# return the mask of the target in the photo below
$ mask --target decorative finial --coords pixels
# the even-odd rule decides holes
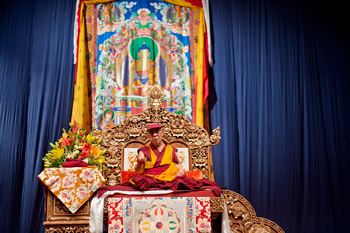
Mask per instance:
[[[150,89],[148,96],[149,94],[149,104],[151,108],[153,108],[157,109],[161,107],[163,101],[163,97],[165,97],[165,95],[160,86],[156,85],[154,86],[153,86],[151,90]]]

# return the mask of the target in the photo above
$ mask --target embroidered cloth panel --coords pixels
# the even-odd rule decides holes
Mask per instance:
[[[105,179],[96,167],[76,167],[72,168],[47,168],[42,171],[38,176],[42,183],[73,213],[74,213],[92,196],[95,191],[105,183]]]
[[[211,232],[210,199],[209,197],[142,197],[138,198],[108,198],[108,233],[130,232],[128,233],[136,232],[149,233],[172,232],[176,233],[183,232]]]

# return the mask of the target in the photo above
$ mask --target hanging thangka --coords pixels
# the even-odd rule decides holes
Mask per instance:
[[[141,113],[148,105],[148,92],[152,86],[158,85],[163,89],[165,96],[163,105],[170,111],[184,115],[190,120],[196,122],[198,95],[203,95],[203,91],[198,94],[198,76],[203,75],[203,54],[198,54],[198,46],[199,34],[202,33],[200,37],[203,43],[203,32],[200,27],[202,18],[200,17],[201,11],[196,9],[176,5],[163,1],[121,1],[99,4],[87,4],[85,14],[87,45],[88,56],[87,73],[91,82],[91,107],[89,113],[92,117],[92,127],[96,129],[107,129],[122,122],[126,117],[136,113]],[[201,68],[201,74],[197,73]]]

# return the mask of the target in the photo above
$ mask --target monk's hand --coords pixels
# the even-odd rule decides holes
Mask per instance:
[[[135,170],[137,174],[142,174],[143,172],[143,168],[146,158],[145,160],[145,156],[144,153],[140,151],[136,158],[137,162],[135,166]]]
[[[184,171],[181,165],[177,165],[179,169],[178,170],[178,174],[177,172],[176,176],[183,176],[184,175]]]
[[[145,163],[145,155],[143,153],[139,153],[137,156],[137,162],[141,164]]]

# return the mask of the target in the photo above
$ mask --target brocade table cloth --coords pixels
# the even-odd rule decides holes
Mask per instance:
[[[39,180],[65,205],[73,214],[92,196],[95,191],[105,183],[105,179],[96,167],[73,167],[71,168],[47,168],[42,171],[38,176]]]

